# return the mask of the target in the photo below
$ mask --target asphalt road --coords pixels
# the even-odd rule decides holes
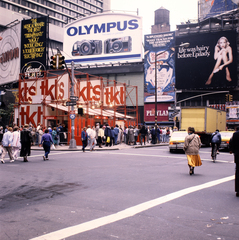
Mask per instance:
[[[116,239],[127,240],[180,240],[209,240],[213,239],[232,240],[239,240],[239,198],[236,198],[234,190],[234,169],[233,156],[226,152],[220,152],[215,164],[210,160],[210,148],[202,148],[200,154],[203,161],[203,166],[195,168],[195,175],[189,176],[186,156],[182,153],[169,153],[167,145],[152,148],[127,149],[115,151],[87,152],[52,152],[49,161],[42,161],[42,151],[33,151],[28,163],[23,163],[22,159],[10,164],[8,159],[5,164],[0,165],[1,190],[0,195],[0,240],[25,240],[29,239],[40,240],[44,239],[49,240],[57,239],[78,240],[112,240]]]

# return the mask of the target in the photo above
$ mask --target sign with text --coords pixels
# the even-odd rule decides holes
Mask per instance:
[[[46,61],[47,43],[46,36],[48,36],[47,17],[40,17],[42,18],[37,18],[25,20],[22,21],[21,56],[21,73],[25,74],[25,79],[32,79],[37,77],[40,78],[44,76],[43,71],[46,70]]]
[[[181,47],[176,48],[176,89],[208,89],[215,90],[219,89],[232,88],[237,86],[237,35],[236,31],[221,31],[219,32],[202,33],[187,35],[176,38],[176,44],[186,41],[190,43],[189,48]]]
[[[164,121],[168,121],[168,108],[170,107],[170,103],[158,103],[157,106],[157,121],[159,122]],[[155,104],[145,104],[144,107],[144,121],[147,122],[154,122],[155,120]]]
[[[66,54],[66,63],[70,63],[73,61],[77,64],[86,64],[122,62],[142,62],[142,18],[138,16],[134,15],[118,13],[103,13],[89,16],[90,17],[81,18],[67,25],[64,31],[64,40],[63,49]]]
[[[144,92],[144,102],[155,102],[155,70],[156,68],[157,79],[157,102],[161,102],[174,101],[175,69],[175,36],[175,32],[170,32],[166,33],[145,35],[145,51],[146,53],[144,61],[144,73],[145,77],[144,84],[145,85]],[[157,65],[155,68],[155,55],[157,59]]]

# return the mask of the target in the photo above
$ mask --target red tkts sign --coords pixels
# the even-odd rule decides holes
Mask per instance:
[[[160,121],[167,121],[168,123],[168,107],[170,107],[170,103],[158,103],[157,106],[157,120]],[[154,122],[155,120],[155,104],[145,104],[144,107],[144,121],[147,122]]]

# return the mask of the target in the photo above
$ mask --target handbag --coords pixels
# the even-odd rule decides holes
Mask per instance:
[[[51,147],[52,150],[55,150],[56,149],[54,144],[52,144]]]
[[[109,143],[110,143],[110,137],[108,135],[106,142]]]

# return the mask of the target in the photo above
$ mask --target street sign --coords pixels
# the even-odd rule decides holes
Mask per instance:
[[[66,102],[66,106],[72,106],[76,105],[76,102]]]
[[[75,118],[75,114],[70,114],[70,119],[74,120]]]
[[[70,96],[70,100],[73,101],[75,100],[76,101],[80,100],[79,99],[79,97],[77,96]]]

